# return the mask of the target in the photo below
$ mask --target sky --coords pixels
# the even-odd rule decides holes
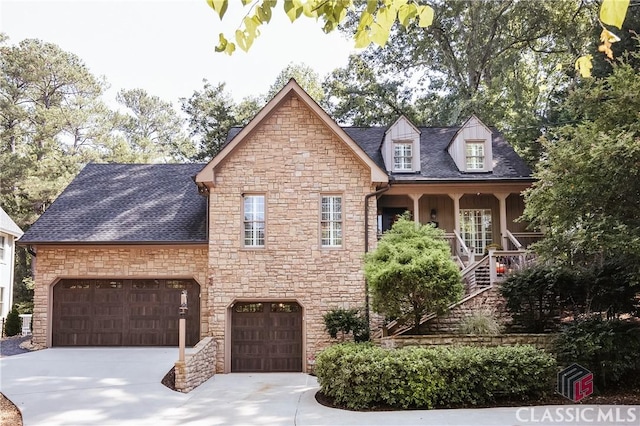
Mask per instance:
[[[105,94],[105,102],[114,103],[116,93],[121,89],[143,88],[149,93],[179,106],[179,98],[187,98],[196,90],[203,87],[203,78],[214,84],[225,81],[227,90],[237,102],[247,96],[265,94],[281,70],[291,63],[303,63],[313,68],[322,78],[334,69],[347,64],[349,54],[354,52],[352,40],[337,32],[326,35],[321,31],[322,23],[306,18],[290,23],[279,3],[274,12],[271,23],[261,28],[261,34],[247,54],[239,49],[231,56],[214,52],[219,33],[223,31],[229,40],[248,10],[240,7],[240,0],[231,0],[229,9],[222,22],[204,0],[77,0],[71,1],[49,0],[0,0],[0,31],[8,35],[10,44],[16,44],[26,38],[35,38],[54,43],[81,58],[95,76],[104,76],[111,87]]]

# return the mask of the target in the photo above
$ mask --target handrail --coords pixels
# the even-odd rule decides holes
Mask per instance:
[[[460,245],[462,253],[466,255],[468,259],[468,264],[466,265],[472,264],[473,260],[470,249],[467,247],[464,241],[457,230],[454,229],[454,234]]]
[[[515,246],[516,250],[520,250],[522,247],[522,245],[514,235],[508,230],[506,230],[506,235],[514,246]]]

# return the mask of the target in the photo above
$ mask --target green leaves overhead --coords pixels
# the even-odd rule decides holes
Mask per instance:
[[[393,26],[397,22],[405,28],[409,28],[412,23],[417,21],[418,27],[427,27],[432,24],[434,16],[434,9],[427,5],[420,5],[417,0],[384,0],[380,2],[368,1],[364,4],[350,0],[284,0],[282,3],[284,12],[291,22],[295,22],[302,16],[315,19],[323,19],[323,31],[327,33],[335,30],[347,17],[349,10],[357,14],[359,8],[363,9],[360,15],[359,24],[353,36],[356,48],[364,48],[373,43],[383,47],[389,38]],[[224,35],[220,33],[218,45],[214,48],[216,52],[223,52],[231,55],[235,50],[236,43],[243,51],[248,51],[259,34],[259,26],[270,22],[272,15],[272,10],[276,5],[276,0],[265,0],[253,2],[249,0],[242,0],[242,7],[251,4],[249,11],[234,35],[235,42],[229,41]],[[207,4],[223,19],[229,4],[229,0],[207,0]]]

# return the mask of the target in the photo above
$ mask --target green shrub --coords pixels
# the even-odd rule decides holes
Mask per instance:
[[[19,313],[16,306],[14,306],[7,316],[5,322],[4,327],[4,331],[6,336],[13,336],[18,335],[21,331],[21,322],[19,317]]]
[[[513,317],[514,325],[528,332],[540,333],[545,331],[557,329],[560,315],[562,295],[567,293],[567,289],[574,286],[575,276],[569,271],[563,268],[545,264],[539,264],[510,275],[500,287],[500,292],[506,300],[506,307]]]
[[[498,322],[493,311],[487,309],[474,312],[469,316],[462,319],[458,326],[458,334],[484,335],[496,335],[502,333],[502,327]]]
[[[597,389],[604,389],[627,383],[632,384],[636,383],[640,377],[640,327],[636,324],[616,320],[606,321],[599,319],[587,319],[589,320],[576,321],[564,327],[556,342],[555,350],[559,364],[566,366],[577,363],[590,370],[594,375],[594,382]]]
[[[346,335],[352,332],[355,342],[364,342],[369,340],[369,328],[366,318],[362,316],[358,309],[352,309],[334,308],[323,315],[326,330],[332,338],[336,339],[340,332],[341,341],[345,340]]]
[[[322,392],[337,403],[352,409],[359,409],[379,405],[406,408],[426,408],[463,406],[485,404],[500,400],[522,400],[540,396],[552,389],[555,376],[555,360],[549,354],[529,346],[498,347],[492,348],[468,347],[408,348],[389,350],[367,345],[349,343],[332,346],[318,355],[315,370]]]

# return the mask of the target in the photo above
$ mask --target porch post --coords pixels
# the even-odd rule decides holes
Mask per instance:
[[[460,202],[459,204],[460,198],[464,195],[459,193],[454,193],[452,194],[446,194],[453,200],[454,206],[454,230],[461,232],[460,221]]]
[[[419,224],[420,222],[420,216],[419,201],[423,194],[411,193],[410,192],[409,196],[413,201],[414,223]]]
[[[501,239],[501,244],[504,250],[508,250],[509,240],[507,236],[507,229],[506,206],[506,199],[509,195],[509,193],[494,193],[494,195],[499,201],[499,216]]]

